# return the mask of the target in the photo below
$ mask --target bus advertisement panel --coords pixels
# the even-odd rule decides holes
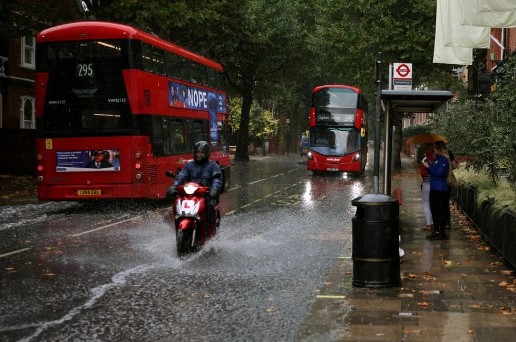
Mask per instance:
[[[96,171],[120,171],[119,149],[105,149],[103,150],[78,150],[56,151],[56,172],[73,172]]]
[[[367,100],[359,89],[344,85],[328,85],[315,88],[312,95],[309,123],[309,143],[307,159],[307,169],[316,172],[346,172],[356,174],[362,174],[367,160],[367,149],[366,126]]]
[[[222,65],[178,46],[126,25],[104,22],[78,22],[58,26],[42,31],[36,39],[36,122],[38,137],[36,143],[38,194],[41,200],[110,199],[119,198],[163,198],[171,180],[164,175],[167,170],[178,172],[192,156],[193,144],[202,139],[211,144],[211,158],[219,163],[224,173],[226,188],[229,183],[230,157],[226,145],[227,108]]]
[[[219,139],[218,134],[217,113],[227,113],[226,102],[226,98],[224,94],[219,94],[196,87],[181,84],[177,82],[169,81],[168,86],[170,107],[183,108],[208,111],[209,117],[209,124],[210,140],[214,146]]]

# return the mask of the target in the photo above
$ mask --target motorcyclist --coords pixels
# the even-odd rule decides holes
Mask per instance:
[[[212,217],[212,210],[219,196],[223,183],[222,173],[219,165],[215,162],[209,159],[210,155],[210,149],[209,144],[205,141],[200,141],[194,144],[193,154],[194,159],[187,162],[182,170],[177,175],[173,183],[168,189],[165,197],[170,198],[176,195],[176,187],[192,181],[201,184],[210,188],[209,193],[210,200],[206,201],[208,205],[207,212],[207,222],[211,222]]]

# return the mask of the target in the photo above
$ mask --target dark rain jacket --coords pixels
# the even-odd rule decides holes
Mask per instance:
[[[442,155],[436,155],[436,159],[431,162],[427,172],[430,174],[430,190],[441,191],[449,191],[449,188],[447,184],[447,178],[449,166],[448,158]]]
[[[220,192],[222,185],[223,180],[221,169],[217,163],[211,160],[205,163],[199,163],[191,159],[179,173],[175,179],[173,183],[174,186],[181,185],[187,182],[192,181],[204,184],[211,188],[216,188]],[[221,175],[220,177],[215,177],[213,176],[219,172]]]

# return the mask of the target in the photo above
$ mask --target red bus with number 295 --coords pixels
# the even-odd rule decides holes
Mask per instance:
[[[315,173],[324,172],[345,172],[358,175],[363,173],[367,160],[366,116],[368,104],[361,90],[357,88],[345,85],[325,85],[314,88],[312,95],[312,100],[309,119],[309,145],[307,159],[307,168]]]
[[[157,37],[126,25],[106,22],[77,22],[58,26],[42,31],[37,37],[36,81],[37,165],[38,193],[40,200],[77,200],[135,198],[164,198],[171,180],[164,175],[166,170],[179,171],[191,157],[194,143],[200,140],[208,141],[212,151],[211,158],[218,162],[224,174],[226,187],[229,182],[230,159],[225,140],[227,117],[225,85],[222,65]]]

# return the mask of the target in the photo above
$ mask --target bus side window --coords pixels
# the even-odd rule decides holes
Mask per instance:
[[[181,79],[184,81],[190,82],[190,77],[191,79],[190,72],[190,62],[185,59],[181,57],[180,59],[181,63]]]
[[[188,81],[195,84],[202,84],[202,80],[204,76],[202,71],[200,65],[194,62],[190,62],[189,64],[190,74],[190,78]]]
[[[178,56],[168,52],[166,52],[165,56],[166,72],[167,76],[181,79],[181,62],[179,57]]]
[[[208,68],[204,65],[196,63],[194,65],[194,69],[196,74],[196,78],[195,80],[197,84],[200,84],[204,86],[207,86],[207,72]]]
[[[163,149],[162,130],[162,126],[161,117],[159,116],[152,116],[152,129],[151,136],[153,149],[156,156],[160,156],[163,155]]]
[[[152,58],[153,60],[152,46],[144,43],[142,43],[142,58],[143,70],[146,71],[151,72],[153,71],[153,67]]]
[[[208,120],[188,120],[188,121],[187,147],[188,145],[190,149],[197,142],[202,140],[207,141],[208,124]]]
[[[225,135],[226,137],[226,128],[223,121],[218,120],[217,122],[218,130],[218,140],[217,144],[219,148],[221,148],[224,154],[228,154],[227,153],[228,146],[226,144]]]
[[[186,152],[185,139],[185,133],[184,129],[183,120],[179,119],[171,120],[169,124],[169,128],[171,144],[171,154],[178,154]]]
[[[164,55],[164,51],[159,49],[155,47],[153,47],[152,61],[153,65],[153,72],[161,75],[165,75],[166,73]]]
[[[163,150],[163,155],[167,156],[172,154],[171,153],[171,141],[170,130],[169,121],[168,117],[162,115],[161,120],[162,124],[161,129],[162,144]]]

